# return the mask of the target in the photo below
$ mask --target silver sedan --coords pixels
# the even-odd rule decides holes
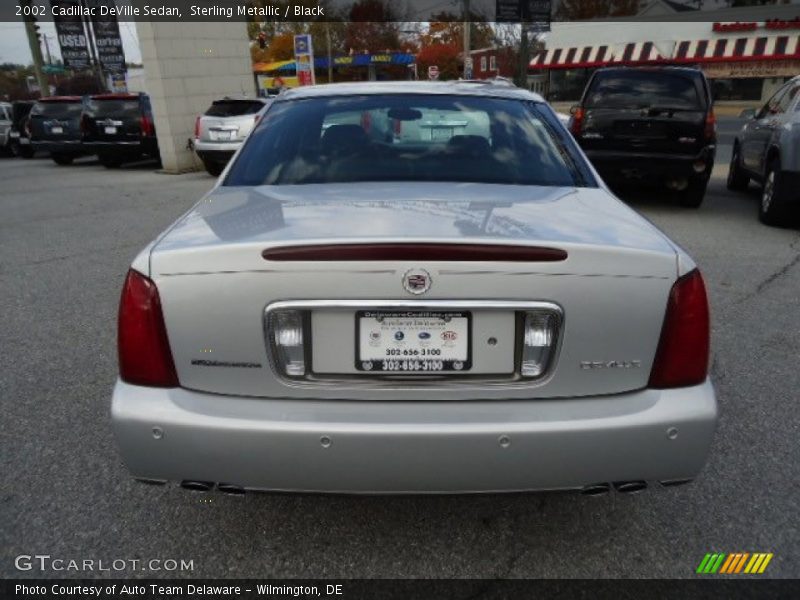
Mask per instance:
[[[119,377],[112,398],[113,425],[121,453],[134,477],[151,482],[178,481],[188,488],[240,492],[249,489],[354,493],[455,493],[563,489],[634,491],[650,483],[680,484],[697,476],[706,460],[717,419],[716,393],[708,377],[709,317],[704,281],[694,262],[678,245],[610,193],[542,97],[510,86],[405,82],[396,84],[341,84],[294,89],[275,100],[211,192],[136,257],[123,287],[119,318]]]

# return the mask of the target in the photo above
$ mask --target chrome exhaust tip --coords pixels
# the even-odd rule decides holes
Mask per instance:
[[[222,493],[230,495],[241,495],[245,494],[245,490],[243,487],[232,484],[224,483],[219,483],[217,486],[217,490]]]
[[[195,481],[189,480],[183,480],[179,485],[184,489],[194,491],[207,492],[214,488],[214,482]]]
[[[581,495],[595,497],[605,495],[610,492],[611,486],[607,483],[600,483],[596,484],[592,484],[586,486],[580,490]]]
[[[634,481],[614,482],[614,487],[616,491],[620,493],[631,494],[641,492],[647,489],[647,482],[639,480]]]

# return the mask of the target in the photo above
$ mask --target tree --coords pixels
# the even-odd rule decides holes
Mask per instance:
[[[431,66],[437,66],[439,69],[439,79],[443,80],[458,79],[462,74],[462,60],[461,58],[462,48],[454,44],[447,44],[435,43],[428,46],[424,46],[417,55],[416,61],[419,69],[420,78],[427,78],[427,69]]]
[[[462,17],[446,11],[434,15],[426,33],[422,37],[422,46],[427,46],[437,42],[447,44],[452,44],[463,49],[463,37],[464,29]],[[489,23],[485,22],[481,16],[471,12],[470,17],[470,37],[472,49],[485,48],[495,44],[495,32]]]
[[[638,13],[640,5],[640,0],[561,0],[555,14],[561,20],[588,20],[598,18],[611,17],[632,16]]]
[[[399,37],[399,28],[396,19],[397,15],[389,3],[379,0],[359,0],[351,8],[345,34],[344,43],[348,53],[351,52],[360,53],[365,51],[370,53],[381,52],[388,50],[398,50],[401,45]]]

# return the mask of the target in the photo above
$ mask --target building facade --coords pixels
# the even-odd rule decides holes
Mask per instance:
[[[573,102],[579,99],[591,73],[599,67],[608,66],[682,65],[700,68],[710,81],[715,102],[755,105],[766,100],[786,80],[800,73],[800,15],[767,18],[771,13],[764,11],[762,20],[726,20],[745,14],[751,17],[760,11],[737,9],[712,13],[719,21],[680,20],[684,11],[665,16],[671,20],[637,21],[608,21],[554,23],[545,43],[545,50],[533,58],[528,67],[533,90],[545,94],[551,102]],[[800,6],[787,7],[800,13]]]
[[[494,46],[470,51],[472,59],[473,69],[473,79],[488,79],[498,77],[512,78],[515,74],[516,57],[513,49],[508,47],[501,47]]]

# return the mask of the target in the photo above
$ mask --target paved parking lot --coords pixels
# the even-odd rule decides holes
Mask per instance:
[[[775,552],[767,574],[778,578],[800,576],[798,402],[800,370],[800,231],[767,228],[756,221],[756,188],[748,194],[729,194],[723,185],[729,148],[724,150],[704,204],[699,210],[682,209],[649,193],[628,200],[689,250],[707,276],[713,311],[713,373],[719,392],[721,419],[709,464],[695,484],[671,489],[656,488],[639,495],[592,498],[562,493],[467,497],[351,497],[251,494],[241,497],[189,493],[175,486],[151,487],[132,481],[119,458],[110,432],[109,399],[116,372],[115,321],[119,290],[132,256],[213,184],[206,174],[160,175],[147,165],[109,172],[91,160],[60,168],[48,160],[0,160],[0,271],[2,378],[0,382],[2,494],[0,508],[0,575],[7,577],[40,575],[15,571],[13,558],[20,554],[46,554],[67,559],[192,559],[195,577],[691,577],[705,552]],[[163,575],[123,570],[122,575]]]

